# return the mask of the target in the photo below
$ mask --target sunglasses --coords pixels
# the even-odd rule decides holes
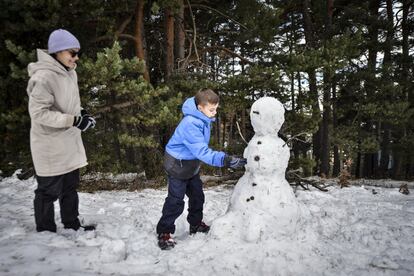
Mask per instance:
[[[68,51],[72,58],[75,58],[73,57],[78,56],[80,59],[81,53],[82,52],[78,51],[68,50]]]

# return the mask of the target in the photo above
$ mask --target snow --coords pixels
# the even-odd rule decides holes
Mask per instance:
[[[219,186],[206,189],[206,202],[204,208],[204,221],[212,226],[210,233],[188,236],[187,211],[177,219],[175,238],[177,245],[171,251],[161,251],[157,244],[155,230],[167,191],[150,189],[135,192],[117,191],[79,194],[82,224],[97,224],[97,230],[88,232],[63,229],[59,223],[57,233],[35,231],[33,212],[33,203],[36,181],[32,179],[21,181],[15,175],[0,180],[0,275],[155,275],[402,275],[414,275],[414,194],[404,195],[397,191],[401,182],[385,180],[369,180],[352,181],[352,187],[341,189],[335,184],[326,193],[318,190],[305,191],[297,190],[295,195],[284,175],[289,158],[289,149],[277,134],[284,120],[283,104],[272,98],[261,98],[252,105],[251,120],[256,133],[243,154],[248,160],[245,173],[235,186]],[[137,178],[137,174],[115,175],[96,175],[82,178],[90,181],[102,178],[110,178],[115,182]],[[60,221],[58,204],[56,204],[56,221]],[[403,182],[411,189],[414,183]]]
[[[117,191],[79,194],[82,224],[97,224],[97,230],[88,232],[63,229],[59,223],[57,233],[36,232],[33,214],[33,201],[36,182],[33,178],[21,181],[15,175],[0,180],[0,275],[156,275],[398,275],[414,275],[414,194],[404,195],[397,191],[401,182],[385,180],[353,181],[350,188],[341,189],[336,185],[330,187],[327,193],[317,190],[305,191],[297,190],[295,195],[284,175],[289,158],[289,148],[277,135],[284,120],[283,104],[272,98],[261,98],[252,105],[251,120],[256,133],[243,154],[248,160],[245,173],[236,186],[219,186],[206,189],[206,202],[204,208],[205,222],[212,225],[210,233],[188,236],[187,211],[177,219],[175,238],[177,245],[171,251],[163,251],[158,248],[155,231],[167,191],[150,189],[135,192]],[[137,178],[138,174],[114,175],[96,175],[82,178],[91,181],[102,178],[111,178],[115,183]],[[56,202],[56,221],[60,221],[59,207]],[[405,183],[410,189],[414,183]]]
[[[162,251],[157,247],[155,230],[166,194],[166,189],[157,190],[149,189],[137,192],[116,191],[112,192],[80,193],[80,212],[84,223],[97,223],[97,231],[88,232],[65,230],[59,222],[57,233],[42,232],[38,234],[35,229],[32,205],[36,183],[33,178],[22,182],[14,176],[0,181],[0,275],[97,275],[152,275],[156,274],[177,275],[414,275],[414,195],[402,195],[395,189],[375,187],[376,194],[372,193],[373,186],[357,186],[341,189],[336,186],[324,193],[317,190],[307,191],[297,191],[297,202],[306,213],[296,235],[279,240],[277,235],[260,242],[247,243],[233,238],[231,233],[224,237],[200,234],[189,236],[185,212],[177,221],[176,239],[178,243],[171,251]],[[219,186],[206,189],[205,222],[210,223],[225,214],[234,187]],[[56,221],[60,220],[57,204]]]
[[[271,97],[262,97],[253,103],[250,114],[251,122],[253,127],[256,134],[261,136],[270,135],[277,135],[284,121],[284,108],[282,104],[276,99]]]

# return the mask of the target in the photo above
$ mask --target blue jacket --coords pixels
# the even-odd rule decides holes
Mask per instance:
[[[191,160],[198,159],[205,163],[213,166],[222,167],[223,165],[225,153],[220,151],[214,151],[208,147],[211,129],[211,123],[216,119],[208,117],[196,108],[194,96],[186,100],[183,105],[182,110],[184,117],[179,124],[166,146],[167,153],[179,160]]]

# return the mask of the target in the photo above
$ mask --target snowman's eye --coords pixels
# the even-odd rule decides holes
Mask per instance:
[[[253,113],[257,114],[261,114],[257,111],[253,111]]]

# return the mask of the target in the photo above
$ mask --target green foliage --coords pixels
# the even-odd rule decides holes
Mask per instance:
[[[29,52],[25,51],[22,47],[16,45],[9,40],[5,40],[6,49],[16,57],[15,62],[9,62],[9,74],[7,78],[0,77],[0,95],[5,100],[0,103],[0,138],[3,145],[0,150],[0,165],[3,171],[8,175],[12,173],[19,168],[25,169],[31,167],[31,159],[29,145],[29,141],[30,119],[27,112],[27,100],[25,88],[28,78],[26,66],[30,62],[35,60],[35,51]],[[21,141],[18,143],[15,141]]]
[[[335,129],[334,136],[333,134],[331,138],[332,144],[333,144],[337,146],[348,156],[352,155],[358,151],[359,130],[357,126],[355,125],[345,126],[347,125],[342,125]]]
[[[360,144],[360,149],[361,153],[377,153],[380,148],[379,142],[375,136],[369,136],[362,139],[362,140]]]
[[[297,157],[291,157],[289,161],[289,167],[288,165],[289,170],[295,170],[299,169],[303,170],[303,173],[302,173],[304,177],[312,176],[313,174],[313,169],[316,165],[316,161],[314,159],[307,157],[301,157],[295,158]]]
[[[285,122],[282,127],[284,133],[289,134],[294,136],[303,133],[310,134],[315,133],[318,129],[319,124],[321,120],[315,120],[310,113],[311,112],[307,112],[301,111],[296,113],[292,111],[285,113]]]
[[[159,170],[160,167],[153,168],[149,167],[147,158],[158,157],[160,156],[145,156],[151,148],[162,152],[160,145],[161,130],[177,123],[179,119],[175,106],[181,103],[181,95],[171,96],[167,87],[155,88],[143,79],[144,63],[136,58],[128,59],[122,59],[120,55],[121,48],[117,41],[112,48],[105,48],[103,52],[99,52],[95,60],[88,58],[84,59],[80,65],[79,80],[82,93],[82,102],[84,107],[97,117],[97,128],[86,137],[89,152],[94,152],[90,158],[90,169],[103,171],[120,172],[128,170],[136,171],[140,169],[151,170]],[[160,158],[156,161],[161,163]]]
[[[16,56],[16,60],[19,64],[12,62],[8,65],[10,65],[11,73],[11,77],[17,80],[24,81],[26,82],[29,79],[26,68],[29,63],[32,62],[36,61],[36,50],[33,50],[30,52],[24,50],[23,47],[15,45],[12,41],[6,39],[5,44],[7,49]]]

